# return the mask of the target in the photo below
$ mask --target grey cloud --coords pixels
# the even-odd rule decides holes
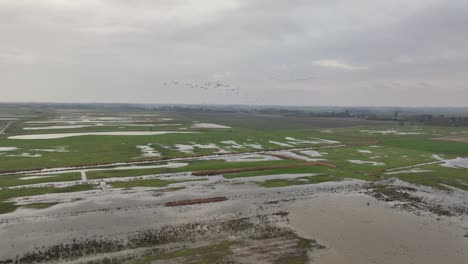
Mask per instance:
[[[1,101],[78,101],[172,103],[243,103],[333,105],[452,105],[468,106],[468,92],[466,70],[468,66],[468,2],[461,0],[417,0],[357,1],[347,0],[319,1],[297,0],[287,1],[241,0],[217,1],[212,0],[152,1],[103,0],[99,1],[32,0],[18,1],[0,1],[0,77]],[[199,82],[208,81],[219,78],[242,89],[238,96],[212,92],[199,92],[182,87],[165,87],[161,84],[168,80]]]

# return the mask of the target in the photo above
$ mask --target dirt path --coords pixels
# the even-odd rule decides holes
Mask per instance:
[[[8,122],[7,124],[0,129],[0,134],[5,134],[6,129],[12,124],[12,122]]]
[[[87,181],[87,178],[86,171],[83,170],[81,171],[80,172],[82,180],[83,181]]]

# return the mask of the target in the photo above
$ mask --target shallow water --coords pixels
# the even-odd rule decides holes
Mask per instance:
[[[45,130],[62,129],[74,129],[79,128],[94,127],[99,125],[67,125],[65,126],[47,126],[29,127],[24,127],[23,130]]]
[[[266,175],[247,177],[242,177],[230,179],[229,181],[236,182],[262,182],[267,180],[282,179],[294,179],[303,177],[314,176],[320,175],[321,174],[313,173],[297,173],[295,174],[282,174]]]
[[[456,168],[468,168],[468,158],[455,158],[457,159],[444,160],[444,163],[441,165],[445,167]]]
[[[385,174],[390,175],[398,174],[415,173],[421,173],[432,172],[432,170],[426,170],[418,168],[413,168],[415,169],[404,170],[398,171],[394,171],[385,173]]]
[[[224,128],[222,129],[226,128],[230,128],[232,127],[217,124],[209,123],[197,123],[193,125],[192,128]]]
[[[67,173],[74,172],[80,172],[85,171],[83,172],[101,171],[122,170],[128,170],[145,169],[166,168],[178,168],[183,167],[188,165],[188,163],[176,162],[169,162],[165,164],[155,165],[134,165],[120,166],[109,168],[99,168],[81,169],[83,168],[77,169],[70,169],[66,170]],[[54,171],[48,170],[44,170],[46,171],[32,174],[33,175],[48,175],[61,174],[64,172],[61,170]]]
[[[377,263],[381,264],[408,263],[415,263],[434,264],[445,263],[458,264],[467,263],[468,257],[468,238],[463,237],[462,223],[444,219],[437,221],[434,217],[420,216],[390,208],[385,204],[370,197],[359,194],[324,194],[312,200],[305,201],[295,206],[291,211],[291,226],[301,234],[315,240],[329,248],[324,252],[314,256],[314,263],[326,264],[355,263]]]
[[[21,135],[7,137],[10,139],[55,139],[62,138],[80,136],[95,135],[102,136],[100,135],[107,136],[140,136],[153,135],[174,134],[178,134],[197,133],[195,132],[191,132],[169,131],[117,131],[113,132],[95,132],[73,133],[65,133],[47,134],[43,134]]]
[[[361,164],[359,165],[366,164],[374,166],[382,166],[386,164],[382,162],[369,161],[355,160],[348,160],[348,162],[355,164]]]
[[[317,152],[319,151],[311,150],[303,150],[305,151],[301,151],[301,153],[307,155],[311,157],[318,157],[322,156],[323,153]]]
[[[18,150],[18,148],[16,147],[0,147],[0,151],[11,151]]]
[[[326,161],[326,159],[323,159],[311,158],[307,156],[305,156],[299,155],[291,151],[286,151],[287,150],[283,151],[278,151],[270,152],[271,154],[275,154],[279,155],[286,156],[296,159],[301,160],[308,162],[313,161]]]
[[[136,148],[140,150],[142,153],[141,157],[160,157],[161,155],[159,152],[152,147],[151,148],[151,144],[147,144],[149,145],[137,145]]]
[[[411,132],[392,130],[384,130],[380,131],[372,130],[362,130],[359,132],[364,133],[370,134],[374,134],[391,135],[389,134],[396,135],[418,135],[423,134],[425,133],[419,132]]]
[[[200,158],[200,160],[223,160],[227,162],[248,162],[269,161],[280,160],[282,159],[273,156],[260,154],[233,154],[229,155],[226,155],[212,156],[205,158]]]

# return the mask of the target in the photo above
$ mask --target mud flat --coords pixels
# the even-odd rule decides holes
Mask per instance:
[[[427,264],[450,263],[467,263],[468,257],[468,238],[464,237],[468,223],[462,218],[438,218],[432,215],[419,216],[413,213],[390,208],[389,204],[381,202],[361,194],[322,194],[315,199],[299,202],[293,208],[290,215],[291,225],[301,236],[314,238],[329,249],[314,256],[314,262],[323,264],[356,263],[423,263]]]

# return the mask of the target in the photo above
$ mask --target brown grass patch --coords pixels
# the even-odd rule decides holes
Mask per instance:
[[[279,165],[261,166],[253,167],[235,168],[223,169],[209,170],[197,171],[192,173],[193,176],[209,176],[225,174],[230,173],[234,173],[254,171],[259,171],[276,169],[287,168],[297,167],[316,166],[323,166],[335,168],[336,166],[332,164],[323,162],[319,162],[317,161],[315,162],[307,162],[299,164],[285,164]]]
[[[174,206],[179,206],[196,204],[207,203],[219,202],[228,200],[228,198],[224,197],[213,197],[211,198],[197,199],[181,200],[169,202],[165,203],[165,206],[173,207]]]

